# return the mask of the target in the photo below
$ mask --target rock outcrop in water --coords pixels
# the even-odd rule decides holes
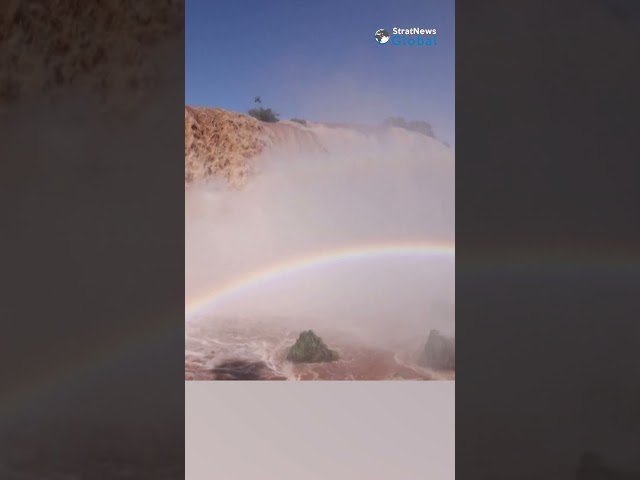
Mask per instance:
[[[296,363],[313,363],[330,362],[338,360],[338,354],[329,348],[320,337],[316,335],[313,331],[309,330],[301,333],[294,345],[290,349],[287,356],[287,360]]]
[[[223,363],[214,368],[212,372],[217,380],[286,380],[286,378],[276,375],[264,362],[260,361],[231,360]]]
[[[455,340],[452,338],[448,338],[442,335],[436,330],[431,330],[422,355],[421,363],[426,367],[441,370],[455,370]]]

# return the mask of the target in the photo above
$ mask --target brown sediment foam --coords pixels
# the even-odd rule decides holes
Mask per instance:
[[[246,115],[217,108],[194,107],[188,106],[185,109],[185,185],[211,177],[217,177],[225,180],[232,186],[241,186],[245,184],[252,170],[251,161],[268,149],[287,146],[289,152],[298,153],[323,150],[320,143],[313,132],[300,125],[289,122],[266,123]]]
[[[221,178],[234,187],[244,186],[256,165],[253,161],[264,153],[283,154],[294,159],[302,155],[335,152],[361,152],[363,145],[377,152],[381,142],[390,142],[404,148],[413,148],[419,151],[427,152],[440,149],[436,155],[442,156],[444,150],[451,151],[435,138],[391,125],[373,126],[350,124],[308,122],[304,125],[290,121],[281,121],[273,123],[263,122],[242,113],[213,108],[185,106],[185,187],[196,181],[212,178]],[[453,157],[447,153],[445,157]]]
[[[266,143],[262,135],[264,128],[258,120],[235,112],[230,112],[219,109],[213,109],[197,107],[185,107],[185,184],[211,177],[221,177],[233,185],[240,185],[244,183],[250,169],[249,160],[258,155],[264,150]]]
[[[342,360],[330,363],[304,364],[292,366],[292,376],[299,380],[356,380],[455,380],[455,371],[432,371],[427,369],[413,368],[409,365],[402,365],[397,362],[393,353],[385,350],[363,346],[353,345],[341,349]],[[286,378],[271,370],[264,362],[240,359],[222,361],[211,369],[204,363],[185,360],[185,380],[286,380]]]
[[[339,351],[340,359],[334,362],[305,364],[293,364],[286,361],[287,349],[295,342],[296,332],[284,330],[276,325],[250,324],[243,328],[236,322],[222,326],[197,328],[191,333],[200,340],[189,340],[185,355],[185,380],[286,380],[285,375],[290,379],[313,380],[455,380],[455,371],[438,371],[420,366],[417,361],[420,352],[404,342],[389,348],[382,348],[354,338],[348,338],[335,332],[326,336],[329,345]],[[237,349],[238,345],[245,347],[253,342],[267,347],[268,354],[253,352],[245,348]],[[219,342],[214,349],[210,341]]]
[[[316,134],[307,127],[294,122],[280,122],[266,125],[265,133],[270,147],[281,147],[286,146],[289,153],[310,153],[325,152],[326,150],[318,138]]]

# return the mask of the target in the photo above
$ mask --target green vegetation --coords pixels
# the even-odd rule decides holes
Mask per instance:
[[[390,126],[396,127],[403,128],[407,130],[418,132],[430,137],[435,138],[432,126],[428,123],[423,121],[408,121],[403,118],[399,117],[390,117],[383,122],[383,126],[389,127]]]
[[[287,356],[287,360],[296,363],[313,363],[330,362],[338,360],[339,356],[336,352],[328,348],[324,341],[312,331],[310,330],[301,333],[294,345],[290,349]]]
[[[279,121],[279,114],[275,112],[270,108],[264,108],[261,106],[262,101],[260,96],[255,96],[254,100],[256,107],[249,110],[248,113],[251,116],[261,121],[271,123],[275,123]]]

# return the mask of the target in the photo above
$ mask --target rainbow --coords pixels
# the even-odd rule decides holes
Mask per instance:
[[[532,278],[539,279],[541,275],[551,275],[555,278],[562,274],[588,276],[608,280],[622,277],[626,281],[629,276],[637,277],[640,271],[640,255],[635,248],[611,246],[607,249],[592,247],[581,250],[573,246],[560,245],[554,248],[537,245],[529,248],[520,247],[509,251],[505,249],[490,249],[479,247],[467,253],[463,264],[457,266],[456,276],[477,277],[477,280],[468,277],[466,281],[483,282],[497,274],[505,275],[505,278]],[[120,339],[116,342],[109,342],[94,351],[86,358],[35,378],[28,378],[26,383],[15,389],[0,392],[0,405],[7,415],[16,414],[25,409],[29,401],[69,389],[72,382],[93,376],[99,368],[111,368],[128,355],[139,355],[142,348],[154,349],[164,347],[166,342],[175,340],[175,331],[172,325],[163,323]],[[230,285],[224,289],[218,290],[202,300],[196,299],[188,304],[186,311],[193,311],[206,304],[207,298],[216,299],[215,293],[230,289]],[[454,244],[428,244],[427,249],[454,255]],[[424,251],[425,243],[411,243],[415,255],[415,247],[421,245]]]
[[[455,257],[455,243],[439,243],[413,242],[395,243],[358,245],[314,252],[247,273],[227,283],[222,287],[208,291],[190,300],[185,303],[185,319],[205,307],[209,307],[236,294],[265,284],[273,280],[280,279],[288,275],[327,265],[389,257],[421,257],[436,256]]]

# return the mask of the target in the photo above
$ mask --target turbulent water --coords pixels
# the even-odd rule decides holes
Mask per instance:
[[[325,253],[346,248],[366,250],[368,245],[397,245],[406,242],[454,245],[454,163],[452,150],[430,137],[400,129],[365,131],[343,127],[282,125],[272,132],[274,147],[255,161],[249,181],[239,190],[215,181],[195,181],[187,188],[185,219],[185,293],[188,303],[194,299],[210,298],[214,302],[196,318],[189,312],[185,328],[185,378],[191,380],[259,380],[378,380],[397,379],[430,380],[454,378],[454,372],[437,372],[421,367],[418,360],[432,327],[452,336],[454,332],[454,257],[405,254],[396,257],[368,254],[356,260],[342,259],[329,265],[316,265],[312,259]],[[286,360],[287,351],[301,332],[312,328],[341,358],[331,363],[295,365]],[[307,267],[286,272],[279,267],[296,258],[309,258]],[[266,269],[276,273],[263,282],[248,281]],[[314,149],[307,147],[312,136]]]
[[[381,347],[362,340],[355,335],[333,330],[319,331],[323,338],[341,357],[337,362],[310,364],[294,364],[286,360],[287,351],[294,343],[300,332],[275,319],[256,321],[241,319],[223,318],[215,321],[203,320],[188,324],[185,343],[185,371],[187,380],[406,380],[436,380],[455,379],[452,371],[440,372],[421,367],[419,361],[424,345],[423,340],[398,342]]]

